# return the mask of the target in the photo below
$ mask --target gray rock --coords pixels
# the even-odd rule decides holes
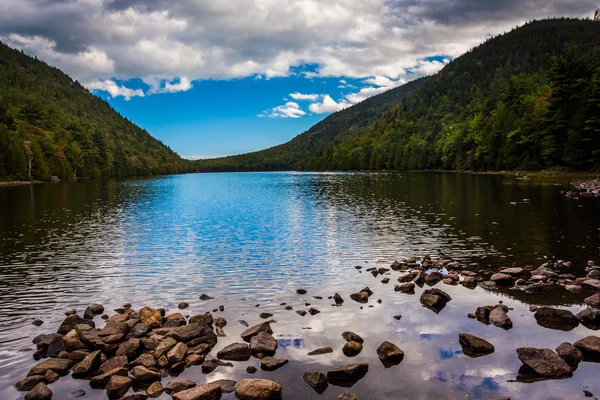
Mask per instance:
[[[513,325],[512,320],[508,316],[504,308],[502,307],[496,307],[491,310],[489,317],[489,322],[495,326],[505,329],[511,329]]]

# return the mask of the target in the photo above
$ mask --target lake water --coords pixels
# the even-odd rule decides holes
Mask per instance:
[[[425,255],[479,263],[481,267],[495,271],[504,266],[539,265],[551,258],[573,261],[573,274],[582,277],[588,260],[600,261],[600,202],[593,199],[569,200],[560,193],[565,187],[537,184],[505,176],[431,173],[381,174],[234,173],[230,174],[199,174],[124,180],[90,180],[75,184],[47,184],[0,188],[0,399],[17,399],[23,396],[13,386],[34,364],[31,339],[38,334],[55,332],[67,309],[82,310],[94,301],[104,305],[108,313],[127,302],[137,309],[147,305],[176,312],[179,301],[191,303],[183,315],[194,315],[225,305],[225,311],[213,314],[228,319],[227,338],[220,339],[212,354],[226,345],[237,341],[244,328],[237,320],[259,323],[261,311],[274,313],[273,331],[280,344],[276,357],[291,359],[289,364],[276,371],[247,375],[246,365],[258,365],[256,358],[203,376],[200,367],[190,367],[180,377],[202,383],[224,378],[267,377],[284,385],[284,399],[335,399],[341,392],[352,391],[362,399],[494,399],[501,396],[535,399],[584,398],[584,388],[600,396],[600,364],[583,362],[571,379],[526,384],[513,382],[521,364],[514,349],[524,346],[556,348],[563,341],[571,342],[596,333],[582,326],[568,332],[546,329],[536,324],[528,304],[556,304],[578,312],[589,293],[573,294],[559,288],[542,295],[530,295],[514,289],[497,292],[437,284],[454,299],[437,315],[419,304],[420,288],[414,296],[394,292],[393,285],[400,273],[392,271],[387,285],[357,267],[388,267],[395,259]],[[320,396],[301,379],[303,371],[321,371],[352,362],[369,362],[369,374],[350,389],[331,386]],[[496,304],[500,300],[510,307],[514,328],[508,331],[467,318],[478,306]],[[463,355],[457,337],[462,331],[488,339],[497,349],[492,355],[473,359]],[[84,388],[87,399],[105,399],[104,391],[90,389],[85,381],[65,377],[50,386],[58,399],[70,398],[69,392]],[[386,370],[374,351],[384,339],[397,344],[407,354],[401,364]],[[353,330],[366,339],[362,353],[352,359],[342,355],[342,331]],[[348,295],[367,286],[373,289],[372,308],[351,301]],[[280,305],[285,302],[297,309],[307,309],[306,301],[322,313],[302,317]],[[336,350],[331,354],[308,358],[306,352],[327,345]],[[331,307],[328,297],[338,291],[346,301],[342,307]],[[204,292],[216,298],[204,303],[197,298]],[[46,322],[39,328],[30,324],[36,317]],[[309,290],[305,296],[295,294],[298,288]]]

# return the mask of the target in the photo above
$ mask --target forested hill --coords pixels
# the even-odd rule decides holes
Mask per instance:
[[[191,166],[189,162],[182,159],[173,151],[112,109],[108,103],[88,91],[59,70],[0,43],[0,180],[14,179],[21,180],[48,180],[54,175],[63,180],[78,177],[122,176],[186,172]]]
[[[290,168],[312,170],[452,169],[459,170],[486,170],[562,168],[586,170],[600,169],[600,21],[559,18],[532,22],[489,40],[453,61],[437,74],[418,83],[414,90],[409,90],[375,120],[366,116],[368,126],[358,127],[348,134],[346,128],[331,132],[338,137],[328,137],[330,146],[298,148],[291,145],[319,125],[285,145],[253,154],[199,162],[202,169],[248,169],[243,160],[252,159],[251,166],[259,166],[263,169],[279,169],[282,163],[270,164],[271,158],[289,160]],[[342,114],[353,114],[360,120],[363,102],[325,119],[333,119]],[[388,92],[365,101],[377,101]],[[405,86],[394,90],[402,91]]]

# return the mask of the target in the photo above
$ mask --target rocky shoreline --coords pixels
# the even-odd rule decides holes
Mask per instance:
[[[567,191],[565,194],[568,198],[579,199],[580,197],[591,198],[596,198],[600,197],[600,178],[595,179],[591,179],[583,181],[578,182],[574,184],[574,190]]]
[[[176,377],[187,368],[198,366],[204,374],[249,361],[253,357],[259,360],[262,371],[273,371],[285,367],[289,360],[275,357],[279,342],[273,335],[277,325],[270,313],[260,313],[264,322],[250,326],[242,320],[237,321],[247,328],[240,336],[240,340],[211,355],[220,337],[226,337],[228,321],[209,312],[188,316],[181,314],[190,306],[186,303],[179,303],[180,312],[166,314],[165,310],[146,307],[136,310],[128,303],[108,316],[101,304],[92,304],[79,315],[75,310],[68,310],[56,333],[40,334],[32,340],[38,350],[32,355],[38,362],[24,378],[15,385],[18,390],[26,392],[25,400],[49,400],[54,395],[48,386],[70,373],[73,378],[85,380],[91,388],[105,390],[107,398],[133,400],[155,398],[167,393],[175,400],[207,400],[220,399],[223,393],[233,393],[241,400],[274,400],[284,398],[285,388],[274,380],[245,378],[238,381],[222,380],[199,384],[190,380],[174,379],[163,386],[161,380],[169,376]],[[600,266],[588,261],[586,277],[577,277],[571,273],[573,265],[566,261],[548,262],[536,268],[532,266],[480,270],[478,265],[425,257],[394,261],[389,268],[354,268],[359,273],[368,272],[385,285],[395,279],[393,291],[403,295],[415,295],[415,287],[430,287],[421,293],[419,300],[422,306],[438,314],[452,301],[451,295],[436,287],[439,283],[473,289],[478,286],[488,290],[518,290],[530,293],[540,293],[554,286],[575,293],[589,291],[590,295],[584,300],[588,307],[575,315],[567,310],[550,307],[529,307],[537,324],[548,329],[569,331],[580,325],[592,330],[600,330]],[[527,382],[570,377],[581,361],[600,362],[600,337],[591,335],[570,343],[561,343],[555,350],[524,347],[515,349],[522,366],[516,374],[516,382]],[[302,376],[308,387],[320,394],[330,385],[349,388],[368,374],[370,364],[350,362],[324,371],[306,371]],[[340,333],[345,343],[342,349],[344,356],[352,358],[366,349],[375,352],[385,368],[390,368],[403,362],[405,351],[387,339],[375,348],[356,333],[345,331]],[[500,303],[480,306],[464,316],[509,331],[513,326],[509,307]],[[467,332],[456,332],[457,340],[466,356],[473,358],[483,357],[495,352],[494,344]],[[372,307],[374,292],[368,286],[358,291],[342,296],[337,292],[327,297],[333,307],[342,307],[348,299],[366,307]],[[308,355],[313,357],[334,352],[331,347],[312,350]],[[307,310],[295,310],[300,315],[317,315],[321,310],[312,307]],[[354,393],[343,393],[337,398],[341,400],[359,399]],[[99,315],[106,322],[102,328],[97,328],[93,318]],[[250,376],[258,370],[249,364],[245,371]],[[72,397],[85,396],[85,389],[71,393]],[[205,301],[214,298],[203,293],[198,299]],[[307,291],[301,288],[296,291],[297,295],[306,295]],[[34,320],[33,325],[42,326],[43,320]],[[224,311],[223,305],[212,312]]]

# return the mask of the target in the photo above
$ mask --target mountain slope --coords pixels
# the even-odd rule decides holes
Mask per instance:
[[[0,43],[0,180],[11,179],[27,179],[48,180],[53,175],[60,178],[141,175],[186,172],[190,167],[190,163],[182,159],[170,149],[131,122],[120,115],[106,102],[88,91],[59,70]]]
[[[239,171],[308,169],[307,161],[313,156],[329,149],[334,145],[348,138],[353,137],[379,118],[394,105],[425,82],[426,78],[422,78],[372,97],[346,109],[332,114],[292,140],[284,144],[256,152],[246,154],[207,160],[196,161],[197,168],[202,171]]]
[[[533,22],[491,39],[451,62],[441,71],[432,77],[394,89],[405,94],[386,104],[375,114],[364,114],[363,105],[366,101],[376,102],[390,92],[379,95],[333,115],[285,145],[252,154],[200,162],[200,167],[229,170],[260,166],[264,169],[278,169],[282,165],[301,170],[338,170],[425,169],[430,168],[484,170],[561,168],[578,169],[600,169],[600,21],[559,18]],[[326,125],[329,133],[319,146],[310,146],[310,133],[320,125]],[[334,126],[342,113],[364,122],[351,130]],[[279,163],[269,164],[274,157]]]

